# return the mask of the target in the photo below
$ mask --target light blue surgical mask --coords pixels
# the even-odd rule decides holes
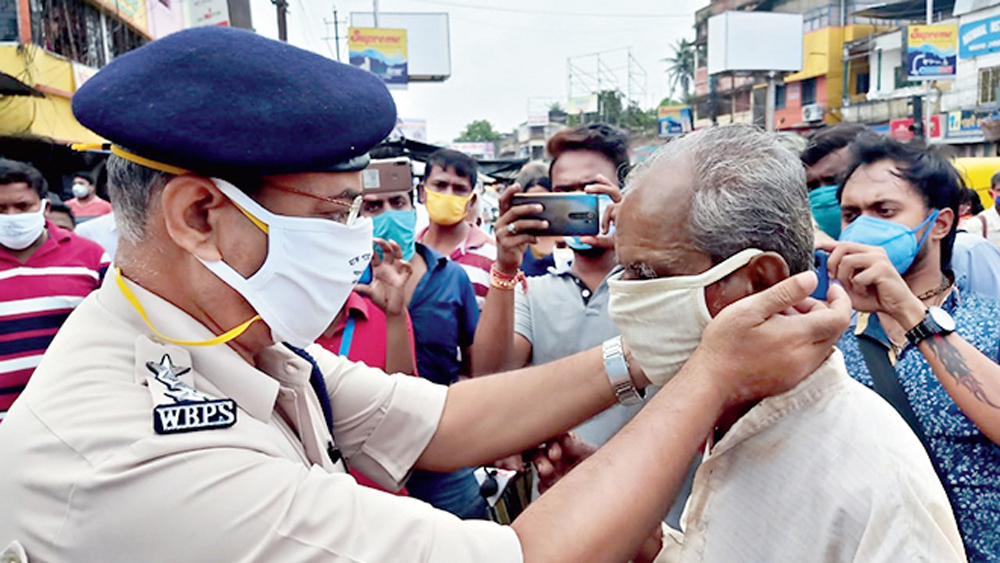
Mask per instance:
[[[810,191],[809,196],[810,206],[814,217],[818,225],[823,232],[835,239],[839,238],[841,230],[841,211],[837,195],[838,187],[835,183],[831,185],[824,185]]]
[[[843,241],[883,247],[893,265],[900,274],[904,274],[910,267],[927,238],[931,227],[941,211],[935,209],[915,228],[911,229],[905,225],[889,220],[867,216],[860,216],[850,223],[843,231],[839,240]],[[916,232],[927,227],[918,243],[916,237]]]
[[[373,237],[394,241],[401,246],[403,259],[409,260],[415,252],[415,236],[416,210],[399,210],[391,209],[373,217],[374,230]]]
[[[564,236],[564,242],[569,248],[575,251],[586,251],[591,250],[595,247],[589,244],[580,242],[580,236]],[[599,217],[603,218],[608,208],[613,202],[612,198],[605,194],[598,194],[599,208]],[[607,236],[613,235],[615,231],[615,226],[612,222]]]

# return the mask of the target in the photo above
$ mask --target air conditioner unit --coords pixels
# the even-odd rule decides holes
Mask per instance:
[[[805,122],[815,122],[822,121],[824,112],[823,106],[819,104],[810,104],[802,107],[802,120]]]

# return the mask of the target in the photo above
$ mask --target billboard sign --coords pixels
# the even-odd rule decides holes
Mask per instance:
[[[731,71],[783,71],[796,72],[803,69],[803,14],[731,11],[713,16],[708,20],[708,45],[707,64],[709,74]]]
[[[965,59],[991,53],[1000,52],[1000,16],[964,23],[959,30],[959,57]]]
[[[900,141],[908,141],[914,138],[914,120],[911,116],[907,118],[890,120],[889,127],[889,136]],[[927,133],[927,138],[932,139],[939,139],[943,137],[942,118],[942,114],[933,114],[929,121],[929,130]]]
[[[495,144],[492,142],[453,142],[446,148],[462,152],[479,160],[493,160],[495,153]]]
[[[349,27],[348,43],[350,64],[371,72],[382,79],[385,84],[391,88],[405,89],[408,82],[407,39],[407,29],[402,29]]]
[[[350,26],[360,28],[393,28],[406,30],[407,52],[407,70],[409,82],[422,81],[441,82],[449,78],[451,73],[449,18],[447,13],[390,13],[379,11],[377,27],[372,13],[352,12],[350,18]]]
[[[958,41],[958,26],[954,24],[936,24],[932,25],[908,25],[907,30],[907,48],[908,80],[949,80],[954,79],[956,72]]]
[[[664,138],[679,136],[689,132],[693,129],[693,115],[690,107],[684,106],[660,106],[657,111],[658,115],[658,125],[659,137]]]
[[[185,21],[188,28],[194,27],[211,26],[231,26],[230,21],[228,4],[228,0],[187,0],[184,5],[185,11]]]
[[[397,118],[396,130],[403,138],[421,142],[427,142],[426,124],[426,120],[422,119]]]
[[[982,116],[978,114],[973,110],[956,110],[948,113],[947,132],[947,137],[959,137],[978,136],[982,134],[979,123]]]
[[[566,112],[570,115],[577,115],[583,113],[598,113],[598,95],[595,93],[581,96],[575,96],[568,99]]]

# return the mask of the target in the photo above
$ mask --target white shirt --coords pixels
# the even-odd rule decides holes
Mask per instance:
[[[667,529],[657,563],[731,563],[736,561],[777,563],[836,562],[966,562],[962,541],[946,495],[919,440],[886,401],[847,375],[842,354],[837,350],[815,373],[786,394],[765,399],[740,418],[716,445],[710,445],[697,473],[682,523],[686,533]]]
[[[331,439],[349,461],[385,487],[400,487],[436,430],[448,389],[419,378],[391,375],[337,357],[315,345],[309,349],[324,375],[332,406],[334,433],[330,437],[318,399],[308,384],[312,365],[278,344],[261,352],[255,368],[226,345],[184,348],[151,340],[148,329],[109,274],[101,288],[82,303],[63,325],[28,385],[0,427],[0,547],[16,540],[24,545],[31,561],[147,561],[442,562],[521,562],[520,544],[513,530],[488,521],[466,522],[424,503],[358,485],[327,453]],[[197,340],[212,337],[208,329],[166,300],[129,283],[157,329],[174,338]],[[170,365],[175,376],[156,375],[158,367]],[[163,428],[187,432],[165,433],[154,429],[157,419]]]
[[[74,232],[79,235],[94,241],[101,245],[105,250],[112,260],[114,259],[119,237],[116,223],[114,213],[111,212],[88,221],[77,226]]]
[[[996,246],[1000,247],[1000,215],[995,206],[991,206],[980,213],[975,217],[985,225],[985,237]],[[977,234],[981,234],[980,223],[973,223],[970,219],[968,230]]]

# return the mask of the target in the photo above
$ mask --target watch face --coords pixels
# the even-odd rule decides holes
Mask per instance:
[[[953,317],[944,310],[938,307],[930,307],[928,310],[928,314],[932,321],[938,325],[942,330],[944,332],[949,333],[954,331],[956,326]]]

